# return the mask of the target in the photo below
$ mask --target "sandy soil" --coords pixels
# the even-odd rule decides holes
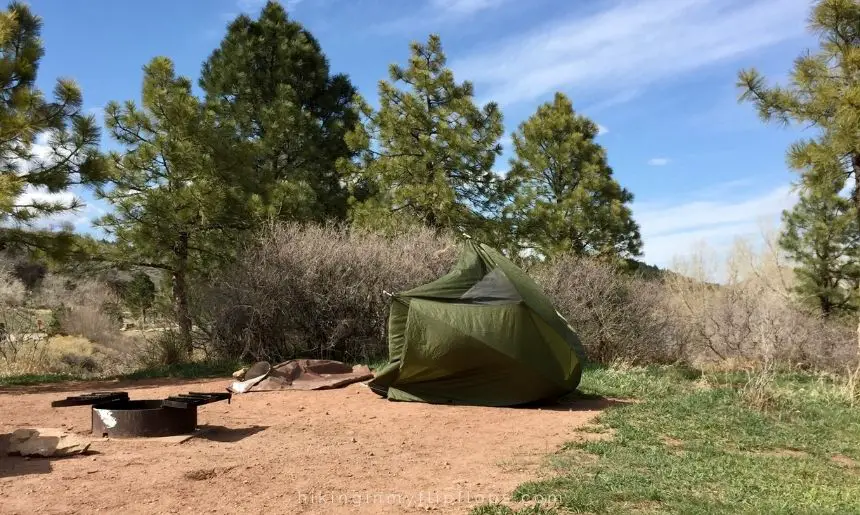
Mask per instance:
[[[440,406],[385,401],[358,383],[339,390],[308,392],[256,392],[234,397],[232,403],[221,402],[199,407],[199,422],[205,432],[181,444],[141,439],[93,439],[92,454],[60,459],[47,459],[0,456],[0,511],[4,513],[308,513],[464,513],[484,500],[506,500],[516,485],[540,475],[545,456],[576,435],[576,428],[590,421],[608,401],[586,401],[540,409],[512,409]],[[106,389],[127,389],[132,399],[158,398],[189,391],[224,391],[227,379],[201,382],[157,381],[64,384],[45,387],[0,390],[0,434],[24,427],[61,427],[82,435],[89,435],[91,413],[88,407],[51,408],[50,401],[71,395]]]

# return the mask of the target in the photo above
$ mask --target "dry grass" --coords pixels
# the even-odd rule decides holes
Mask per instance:
[[[5,375],[40,373],[110,374],[127,372],[134,367],[141,343],[120,333],[115,311],[119,301],[106,285],[92,279],[72,280],[62,276],[47,274],[38,289],[30,293],[24,306],[7,303],[0,304],[0,320],[7,329],[7,333],[0,343],[0,374]]]

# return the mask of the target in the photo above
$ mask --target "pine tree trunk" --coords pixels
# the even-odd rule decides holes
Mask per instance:
[[[852,154],[852,170],[855,183],[852,192],[852,198],[855,209],[855,214],[860,224],[860,152]],[[858,313],[857,337],[858,353],[860,353],[860,313]],[[858,290],[860,290],[860,284],[858,284]],[[858,354],[858,360],[860,360],[860,354]],[[858,295],[860,295],[860,291],[858,291]]]
[[[188,247],[188,233],[182,232],[174,246],[174,253],[177,259],[177,265],[173,273],[173,288],[174,306],[176,321],[179,327],[179,337],[182,348],[185,352],[187,357],[191,358],[192,350],[191,332],[192,326],[189,309],[187,279]]]

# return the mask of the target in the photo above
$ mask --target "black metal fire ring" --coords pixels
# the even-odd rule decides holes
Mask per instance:
[[[69,406],[92,405],[92,431],[94,435],[123,438],[132,437],[159,437],[189,434],[195,432],[197,425],[197,406],[223,400],[231,401],[231,393],[206,393],[192,392],[163,399],[149,400],[129,400],[127,392],[95,392],[90,394],[75,396],[52,402],[54,407]]]

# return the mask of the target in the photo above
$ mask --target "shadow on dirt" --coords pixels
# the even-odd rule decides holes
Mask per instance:
[[[229,428],[224,426],[208,425],[199,425],[200,435],[196,438],[213,442],[228,443],[234,443],[268,429],[269,426],[262,426],[256,425],[243,428]]]
[[[4,450],[0,456],[0,479],[21,476],[41,474],[49,474],[53,471],[52,462],[60,460],[86,460],[100,452],[89,450],[80,454],[62,457],[25,457],[18,455],[7,455]]]

